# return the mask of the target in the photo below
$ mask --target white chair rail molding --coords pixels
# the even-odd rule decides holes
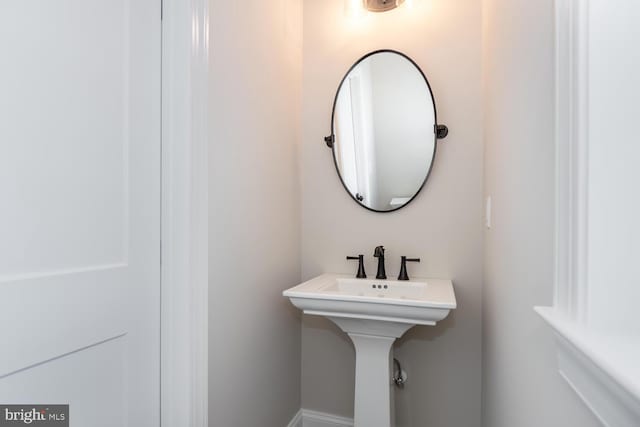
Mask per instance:
[[[634,183],[640,182],[640,171],[634,163],[640,154],[635,126],[638,110],[636,101],[640,96],[640,59],[625,54],[623,47],[639,37],[640,3],[626,2],[615,7],[600,1],[580,0],[557,0],[556,5],[556,141],[557,148],[556,189],[556,291],[554,307],[535,307],[536,312],[552,327],[557,343],[559,372],[604,425],[611,427],[630,427],[640,425],[640,326],[636,313],[640,294],[639,280],[640,274],[640,197]]]

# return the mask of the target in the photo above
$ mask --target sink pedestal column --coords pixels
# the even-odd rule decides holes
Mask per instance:
[[[354,406],[354,426],[385,427],[391,427],[391,412],[392,382],[390,376],[390,354],[392,345],[396,338],[354,334],[349,334],[356,351],[355,399]]]
[[[389,322],[372,322],[360,319],[330,317],[342,330],[348,334],[354,345],[356,353],[356,367],[354,413],[354,427],[390,427],[394,424],[392,420],[392,406],[393,388],[391,376],[391,349],[395,340],[400,337],[410,328],[415,325],[410,324]]]

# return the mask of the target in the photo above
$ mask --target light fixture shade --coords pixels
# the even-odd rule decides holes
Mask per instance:
[[[367,10],[374,12],[383,12],[394,9],[399,6],[405,2],[405,0],[364,0],[364,5]]]

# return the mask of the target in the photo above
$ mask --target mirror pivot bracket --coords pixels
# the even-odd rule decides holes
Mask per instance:
[[[434,125],[436,137],[438,139],[442,139],[446,138],[449,132],[448,127],[445,125],[436,125],[438,124]]]
[[[324,140],[326,144],[329,148],[333,148],[333,146],[335,142],[335,136],[333,133],[332,135],[325,137]]]

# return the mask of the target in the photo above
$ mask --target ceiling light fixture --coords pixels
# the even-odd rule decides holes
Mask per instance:
[[[372,12],[385,12],[394,9],[399,6],[403,4],[406,0],[364,0],[364,5],[366,9]]]

